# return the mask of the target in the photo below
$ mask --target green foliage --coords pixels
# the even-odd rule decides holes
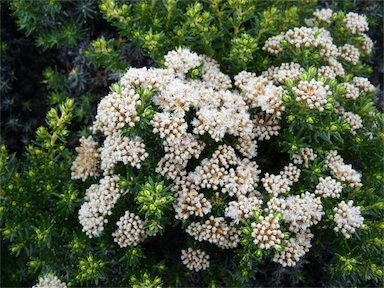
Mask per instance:
[[[52,1],[12,1],[10,7],[14,11],[13,16],[17,18],[17,23],[20,30],[25,30],[26,36],[36,34],[36,46],[42,46],[44,50],[51,48],[58,48],[64,45],[68,45],[71,47],[77,46],[79,40],[83,38],[86,33],[82,23],[88,18],[93,18],[95,14],[95,7],[93,3],[89,1],[76,1],[74,5],[71,1],[54,0]],[[68,16],[59,12],[64,9],[71,12]],[[71,7],[71,9],[65,9]]]

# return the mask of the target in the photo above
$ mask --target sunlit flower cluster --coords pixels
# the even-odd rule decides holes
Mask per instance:
[[[343,160],[336,150],[331,150],[326,155],[326,160],[325,164],[335,178],[343,182],[347,182],[350,187],[362,187],[361,179],[362,175],[352,168],[352,164],[345,164]]]
[[[117,133],[118,129],[122,128],[126,125],[133,127],[140,119],[137,115],[136,109],[141,105],[141,101],[139,100],[140,96],[134,92],[136,91],[131,87],[127,87],[121,90],[121,94],[115,93],[117,92],[112,92],[100,101],[99,105],[98,103],[97,113],[92,127],[93,133],[102,133],[110,136]]]
[[[360,47],[363,53],[368,54],[370,54],[372,52],[373,46],[373,42],[372,40],[367,34],[363,33],[359,33],[363,38],[364,36],[364,38],[363,42],[360,43]]]
[[[376,90],[375,86],[371,84],[371,83],[368,78],[355,76],[353,79],[353,84],[363,92],[365,93],[369,93],[374,91]]]
[[[369,29],[368,23],[366,19],[362,16],[354,12],[350,12],[345,16],[344,21],[344,22],[346,26],[351,32],[352,34],[356,34],[362,32],[368,31]]]
[[[183,263],[187,268],[191,270],[195,270],[197,272],[201,270],[206,270],[210,265],[209,258],[210,258],[208,254],[200,249],[194,250],[190,247],[186,250],[181,250],[182,256],[181,254],[181,259]]]
[[[101,163],[101,167],[104,175],[112,174],[114,170],[117,163],[122,162],[130,165],[137,168],[140,168],[140,162],[144,160],[148,155],[145,149],[145,146],[141,139],[138,135],[133,139],[126,137],[121,136],[116,133],[107,136],[103,143],[103,145],[100,149]]]
[[[275,86],[272,82],[267,79],[263,77],[253,77],[253,75],[244,71],[234,77],[235,81],[235,85],[243,91],[240,94],[244,100],[247,105],[252,108],[259,107],[265,112],[271,114],[278,113],[278,116],[280,116],[280,111],[284,111],[286,109],[282,104],[282,95],[284,91],[282,87]]]
[[[310,109],[316,109],[320,111],[324,110],[324,106],[327,102],[327,97],[333,93],[329,90],[329,86],[324,84],[322,81],[317,81],[313,78],[310,82],[306,81],[300,81],[297,87],[292,88],[297,95],[296,100],[297,101],[306,103]]]
[[[333,11],[331,9],[327,9],[323,8],[324,9],[316,9],[316,10],[313,14],[318,20],[322,22],[330,23],[332,22],[332,18],[334,15]]]
[[[289,223],[289,227],[290,231],[297,233],[301,230],[305,230],[311,226],[317,224],[321,219],[324,214],[322,205],[320,197],[315,197],[315,194],[307,192],[300,195],[293,196],[293,195],[286,198],[286,209],[280,212],[283,212],[285,222]]]
[[[350,128],[351,134],[355,135],[357,130],[363,127],[363,123],[361,118],[359,115],[352,112],[346,112],[342,114],[342,118],[347,122],[350,124]]]
[[[298,80],[301,75],[304,71],[304,67],[303,69],[298,63],[290,62],[292,63],[284,63],[279,67],[275,67],[273,66],[264,71],[261,75],[261,76],[266,78],[271,81],[276,85],[280,84],[284,84],[287,79]]]
[[[141,242],[145,240],[150,234],[149,229],[144,229],[145,221],[140,220],[139,216],[133,213],[126,211],[124,215],[119,219],[116,224],[119,228],[111,235],[114,237],[114,241],[122,248],[128,246],[137,246]],[[156,234],[152,235],[153,236]]]
[[[253,230],[251,235],[254,239],[254,244],[259,245],[261,249],[278,249],[284,237],[284,235],[279,228],[280,228],[279,219],[278,217],[273,215],[274,214],[270,214],[266,216],[261,216],[257,219],[257,223],[255,222],[252,223],[251,226]]]
[[[264,187],[266,191],[274,197],[276,197],[281,194],[285,194],[291,190],[291,186],[296,182],[297,182],[300,176],[301,170],[296,167],[291,163],[283,168],[285,169],[281,171],[279,175],[270,174],[265,172],[264,178],[261,179]]]
[[[340,58],[341,58],[350,63],[354,65],[357,64],[358,61],[360,57],[360,53],[358,49],[354,46],[349,44],[346,44],[340,48]]]
[[[93,140],[92,135],[87,138],[83,137],[80,138],[80,146],[76,148],[77,155],[76,159],[72,164],[71,171],[72,169],[71,178],[74,179],[82,179],[84,182],[89,176],[93,177],[98,176],[100,171],[99,167],[100,155],[100,149],[97,148],[97,142]]]
[[[186,232],[190,235],[194,237],[198,241],[207,241],[210,243],[215,244],[219,247],[224,249],[235,248],[237,247],[240,241],[240,236],[241,232],[232,221],[228,226],[223,217],[219,217],[209,216],[211,217],[202,224],[198,222],[193,222],[187,227]]]
[[[252,197],[247,197],[243,195],[240,195],[237,201],[232,201],[228,203],[228,205],[225,210],[225,216],[229,218],[232,218],[234,223],[239,225],[239,222],[245,222],[246,220],[247,219],[253,215],[253,210],[259,210],[262,203],[262,200],[258,199],[259,198],[254,196]]]
[[[359,90],[354,84],[350,83],[343,83],[344,87],[346,88],[347,92],[343,97],[354,100],[358,98],[359,96]]]
[[[62,282],[59,278],[51,273],[49,273],[43,277],[39,277],[39,282],[35,285],[31,287],[33,288],[67,288],[67,287],[66,283]]]
[[[117,201],[125,192],[119,188],[117,183],[121,180],[116,174],[112,176],[106,176],[102,179],[101,179],[99,184],[92,184],[86,191],[85,201],[79,210],[79,223],[83,226],[83,230],[90,238],[99,236],[104,229],[103,225],[108,222],[107,216],[112,214],[112,209]]]
[[[293,160],[294,164],[303,164],[307,169],[309,166],[309,160],[313,161],[317,156],[317,155],[312,148],[308,147],[302,147],[304,148],[300,148],[300,153],[295,153],[293,156]]]
[[[342,184],[335,179],[334,179],[329,176],[325,177],[327,178],[320,177],[318,185],[316,187],[315,194],[321,195],[321,196],[325,198],[329,197],[334,198],[339,198],[342,191]]]
[[[272,261],[279,263],[284,267],[291,267],[295,266],[300,259],[307,253],[312,246],[311,244],[311,240],[314,236],[309,229],[305,230],[300,230],[295,236],[283,242],[283,250],[276,253]]]
[[[347,239],[351,237],[350,233],[355,233],[356,228],[364,228],[365,226],[363,223],[365,218],[361,216],[360,207],[358,206],[353,206],[353,201],[351,200],[347,203],[344,201],[340,202],[334,209],[335,214],[334,219],[336,227],[333,229],[337,232],[341,232]]]
[[[172,71],[173,71],[182,78],[183,78],[188,71],[189,70],[196,67],[200,65],[203,60],[197,53],[192,53],[186,48],[184,49],[180,49],[171,51],[166,55],[164,56],[165,60],[165,66]]]
[[[282,33],[276,36],[273,36],[269,38],[268,39],[265,43],[262,49],[267,52],[271,53],[272,54],[278,54],[283,51],[283,48],[280,43],[284,39],[285,35],[283,32]]]

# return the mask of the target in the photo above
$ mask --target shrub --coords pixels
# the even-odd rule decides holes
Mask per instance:
[[[357,13],[316,8],[315,3],[303,1],[297,6],[285,1],[272,7],[266,2],[259,6],[247,1],[211,1],[203,4],[193,1],[138,2],[130,5],[101,0],[100,9],[106,19],[116,26],[122,36],[137,43],[157,63],[157,67],[126,68],[126,63],[119,58],[129,41],[100,38],[84,52],[89,61],[123,75],[99,104],[91,126],[83,129],[79,135],[79,146],[72,152],[66,145],[76,107],[73,100],[63,96],[47,114],[48,128],[40,127],[36,133],[36,141],[27,146],[26,161],[20,162],[2,145],[1,158],[2,235],[11,242],[10,251],[21,258],[33,279],[41,275],[38,285],[87,286],[245,286],[320,285],[382,285],[383,275],[382,249],[383,213],[382,189],[383,181],[383,116],[374,106],[375,88],[366,77],[372,70],[363,61],[372,51],[372,41],[366,33],[368,29],[367,19]],[[28,279],[25,271],[12,261],[6,281],[13,285]],[[65,79],[58,71],[49,68],[44,75],[54,91],[60,91]],[[153,17],[143,17],[152,11]]]

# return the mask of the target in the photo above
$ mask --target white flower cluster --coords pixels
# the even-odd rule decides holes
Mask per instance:
[[[86,191],[85,201],[79,209],[79,222],[83,227],[82,229],[90,238],[99,236],[104,229],[103,225],[108,222],[107,215],[111,215],[111,211],[117,201],[123,193],[125,192],[116,185],[120,180],[116,174],[112,176],[106,176],[100,180],[100,183],[91,185]]]
[[[279,217],[274,217],[273,214],[270,214],[266,216],[260,216],[257,220],[258,223],[252,222],[251,226],[253,230],[251,236],[254,238],[253,242],[257,245],[259,245],[261,249],[278,249],[284,236],[280,229],[279,221]]]
[[[244,223],[246,219],[247,219],[253,215],[253,210],[259,210],[262,203],[262,200],[261,200],[254,196],[252,197],[247,197],[243,195],[240,195],[237,201],[230,201],[228,205],[225,210],[225,216],[229,218],[232,218],[234,223],[239,225],[240,221]]]
[[[357,130],[363,127],[363,124],[362,119],[359,115],[352,112],[345,112],[342,114],[342,118],[347,122],[350,124],[350,130],[351,134],[355,135]]]
[[[330,23],[332,22],[332,18],[335,14],[331,9],[327,9],[323,8],[324,9],[316,9],[316,10],[313,14],[318,20],[322,22]]]
[[[261,141],[266,140],[270,140],[272,136],[276,136],[279,135],[279,131],[281,127],[278,124],[278,119],[275,115],[271,116],[269,114],[263,113],[258,114],[260,115],[254,116],[253,122],[254,124],[254,132],[256,137]]]
[[[281,194],[284,194],[290,191],[292,185],[297,182],[300,176],[301,170],[297,168],[297,167],[290,163],[288,166],[285,166],[283,171],[281,171],[279,175],[270,174],[265,172],[264,178],[261,179],[264,187],[267,192],[273,196],[276,197]]]
[[[359,96],[359,90],[354,84],[350,83],[343,83],[343,84],[347,91],[348,92],[344,95],[342,96],[345,98],[354,100],[358,98]]]
[[[207,241],[214,244],[223,249],[236,248],[240,241],[240,236],[241,232],[232,221],[228,226],[223,217],[218,217],[210,216],[210,218],[203,223],[205,224],[201,224],[198,222],[193,222],[187,227],[186,232],[190,235],[194,237],[198,241]]]
[[[273,36],[268,39],[262,49],[268,52],[276,55],[282,52],[283,50],[281,43],[284,39],[290,44],[297,48],[304,47],[315,47],[319,49],[320,54],[323,58],[325,60],[333,59],[339,55],[339,52],[337,46],[333,44],[333,40],[329,32],[322,28],[312,28],[302,26],[304,27],[295,27],[293,30],[291,29],[286,32],[281,34],[277,36]]]
[[[297,63],[292,62],[290,63],[284,63],[279,67],[275,67],[273,66],[262,72],[261,76],[266,78],[271,81],[276,85],[280,84],[284,84],[287,79],[290,79],[298,81],[300,76],[304,72],[304,68],[303,68]]]
[[[306,103],[310,109],[316,109],[320,111],[324,110],[323,106],[327,103],[327,97],[333,93],[329,89],[329,85],[324,85],[323,81],[318,81],[313,78],[310,82],[306,81],[300,81],[297,87],[292,88],[294,92],[297,95],[296,100],[297,101]]]
[[[210,265],[209,258],[210,258],[208,254],[200,249],[194,250],[190,247],[186,250],[181,250],[182,256],[181,254],[181,259],[183,263],[187,268],[191,270],[195,270],[197,272],[201,270],[206,270]]]
[[[368,31],[369,29],[368,23],[366,19],[358,14],[353,12],[351,12],[347,14],[344,19],[344,22],[346,26],[351,32],[352,34],[356,34],[362,32]]]
[[[363,223],[365,218],[361,216],[360,207],[353,206],[353,201],[351,200],[347,203],[344,201],[340,202],[337,207],[334,208],[335,215],[334,219],[336,226],[334,229],[337,232],[341,232],[348,240],[351,236],[350,233],[354,233],[357,228],[364,228],[365,226]]]
[[[139,100],[140,96],[134,92],[136,91],[131,87],[122,87],[121,95],[116,93],[117,92],[112,92],[101,100],[99,104],[98,103],[97,113],[92,127],[93,133],[102,133],[110,136],[117,133],[119,129],[124,127],[126,125],[133,127],[140,119],[137,115],[136,109],[141,105],[141,101]]]
[[[329,169],[332,175],[337,179],[343,182],[347,182],[350,187],[362,187],[361,179],[362,175],[352,168],[352,165],[345,164],[343,160],[336,150],[332,150],[327,153],[326,156],[325,166]]]
[[[284,215],[285,222],[290,223],[289,230],[296,233],[301,230],[305,230],[311,226],[317,224],[321,219],[324,214],[325,214],[322,209],[321,199],[314,194],[307,192],[300,195],[293,196],[289,196],[286,200],[286,204],[287,208],[285,210],[281,211]]]
[[[369,93],[374,91],[376,90],[375,86],[370,83],[369,79],[365,78],[366,77],[361,77],[355,76],[353,79],[353,84],[363,92],[365,93]]]
[[[320,177],[318,185],[316,187],[315,194],[321,195],[321,196],[325,198],[329,197],[334,198],[339,198],[343,188],[340,182],[337,181],[329,176],[325,177],[327,178]]]
[[[275,197],[271,198],[267,204],[268,206],[264,211],[271,212],[279,212],[283,213],[284,217],[284,221],[290,225],[289,228],[291,232],[298,233],[299,231],[308,229],[309,227],[318,223],[321,219],[324,214],[322,207],[321,201],[320,197],[315,197],[315,194],[307,192],[300,195],[292,195],[285,198],[277,198]]]
[[[272,261],[279,263],[284,267],[291,267],[295,266],[302,256],[303,256],[307,253],[312,246],[311,244],[311,240],[314,236],[309,229],[303,230],[297,233],[294,237],[284,241],[284,246],[283,250],[276,253]]]
[[[201,64],[202,60],[200,56],[195,53],[190,53],[189,49],[177,49],[179,50],[175,50],[168,52],[168,54],[164,56],[165,61],[164,65],[170,70],[177,74],[180,78],[184,78],[186,73],[191,69],[197,67]]]
[[[75,161],[72,164],[71,171],[72,169],[71,179],[82,179],[84,182],[89,176],[93,177],[98,176],[100,171],[98,166],[100,159],[100,149],[96,148],[97,146],[97,142],[93,140],[92,135],[87,138],[83,137],[80,138],[80,146],[75,148],[78,154]]]
[[[339,57],[352,64],[352,65],[356,65],[360,57],[360,54],[359,49],[354,46],[349,44],[346,44],[340,48],[340,53]]]
[[[284,38],[285,37],[285,33],[282,32],[282,33],[276,36],[271,36],[273,37],[268,38],[264,45],[262,49],[263,50],[272,54],[278,54],[283,51],[283,47],[281,46],[281,42]]]
[[[297,152],[293,155],[293,160],[294,164],[304,164],[305,168],[309,168],[309,160],[313,161],[317,156],[317,155],[312,148],[306,147],[302,148],[300,148],[300,150],[301,154]]]
[[[62,282],[57,276],[54,276],[51,272],[43,277],[39,277],[39,282],[35,285],[31,287],[34,288],[67,288],[67,287],[66,283]]]
[[[116,224],[119,228],[111,235],[114,237],[114,241],[117,242],[120,247],[123,248],[127,246],[137,246],[141,242],[145,240],[150,234],[149,230],[144,229],[145,222],[142,221],[138,216],[133,213],[126,211],[124,215],[119,220]],[[152,235],[154,237],[156,233]]]
[[[364,36],[364,41],[360,43],[360,47],[363,53],[368,54],[370,54],[372,52],[373,46],[373,42],[372,40],[367,34],[363,33],[359,33],[363,38]]]
[[[264,112],[271,114],[277,113],[277,117],[281,117],[281,111],[285,111],[285,106],[282,105],[282,96],[284,92],[283,88],[274,85],[272,81],[270,81],[266,78],[260,76],[258,77],[254,77],[254,74],[244,71],[234,77],[235,81],[235,85],[243,91],[240,94],[244,100],[247,105],[252,108],[256,107],[260,107]]]
[[[141,165],[139,163],[149,156],[145,149],[145,146],[141,138],[137,135],[133,140],[127,137],[123,137],[115,133],[115,134],[107,136],[103,143],[103,145],[100,149],[101,161],[101,167],[104,175],[112,174],[114,170],[116,165],[119,161],[130,165],[139,169]]]

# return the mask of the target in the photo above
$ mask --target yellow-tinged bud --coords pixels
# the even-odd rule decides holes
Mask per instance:
[[[341,124],[341,128],[344,130],[349,130],[350,128],[350,124],[346,122],[344,122]]]
[[[358,135],[355,137],[355,142],[358,144],[362,142],[363,141],[361,137]]]
[[[336,124],[332,124],[330,127],[330,129],[332,132],[336,132],[338,130],[338,126]]]
[[[290,95],[284,94],[282,97],[285,102],[289,102],[293,99],[292,98]],[[290,80],[289,78],[286,82],[286,84],[288,80]]]
[[[315,122],[313,118],[312,117],[308,117],[307,116],[306,121],[308,124],[313,124]]]
[[[30,267],[34,267],[38,266],[38,263],[35,261],[30,261],[29,264]]]
[[[332,103],[327,103],[323,106],[324,108],[324,109],[328,110],[332,110],[334,107]]]

